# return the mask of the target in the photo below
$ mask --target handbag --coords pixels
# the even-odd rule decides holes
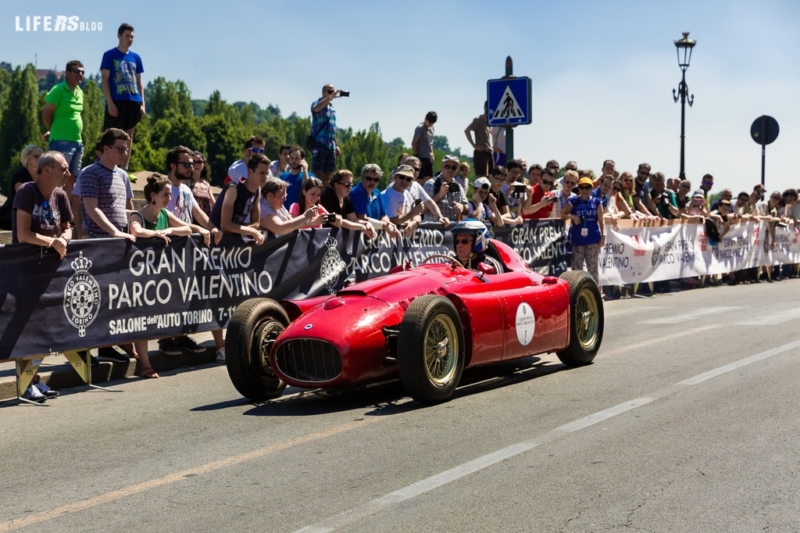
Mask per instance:
[[[330,116],[328,116],[323,124],[321,124],[314,134],[307,137],[306,146],[308,150],[312,150],[315,148],[316,138],[321,131],[330,121]]]

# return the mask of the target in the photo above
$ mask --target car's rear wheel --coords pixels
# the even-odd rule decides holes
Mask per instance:
[[[601,295],[598,286],[592,277],[586,271],[569,271],[563,273],[560,277],[568,282],[570,290],[570,342],[566,349],[556,353],[563,364],[570,366],[579,366],[591,363],[594,359],[601,345],[604,327],[604,313]]]
[[[236,389],[245,397],[258,401],[269,400],[280,396],[286,387],[286,383],[279,379],[273,370],[269,361],[270,350],[276,339],[290,323],[288,316],[282,307],[275,300],[258,298],[245,301],[237,307],[228,325],[225,343],[226,353],[226,364],[229,376]]]
[[[464,365],[464,335],[457,309],[446,297],[426,294],[415,299],[407,309],[399,330],[397,351],[400,376],[405,389],[412,398],[422,403],[433,404],[449,400],[452,396],[460,380]]]

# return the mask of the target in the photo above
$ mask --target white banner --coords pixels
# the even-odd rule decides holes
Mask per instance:
[[[706,235],[704,226],[695,223],[656,227],[627,226],[615,229],[608,225],[606,243],[599,256],[599,276],[601,285],[619,285],[676,279],[714,274],[721,274],[759,266],[800,263],[800,227],[788,226],[778,226],[774,228],[774,239],[768,222],[745,222],[732,226],[716,246],[712,246]]]

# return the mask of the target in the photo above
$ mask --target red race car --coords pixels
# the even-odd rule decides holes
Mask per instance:
[[[602,342],[604,322],[602,299],[596,282],[585,271],[567,271],[558,278],[534,273],[510,247],[489,238],[482,223],[461,222],[453,229],[457,258],[441,255],[432,256],[416,268],[396,268],[389,275],[348,286],[333,295],[280,303],[269,299],[251,299],[238,306],[228,326],[226,342],[227,369],[234,386],[245,397],[259,401],[279,397],[287,385],[308,388],[333,388],[383,381],[399,377],[408,394],[417,401],[430,404],[446,401],[452,397],[465,368],[555,351],[564,365],[575,366],[591,364]]]

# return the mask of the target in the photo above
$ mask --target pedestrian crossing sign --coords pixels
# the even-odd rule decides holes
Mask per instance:
[[[488,126],[506,126],[522,124],[528,124],[532,123],[531,108],[532,91],[530,78],[526,77],[487,80]]]

